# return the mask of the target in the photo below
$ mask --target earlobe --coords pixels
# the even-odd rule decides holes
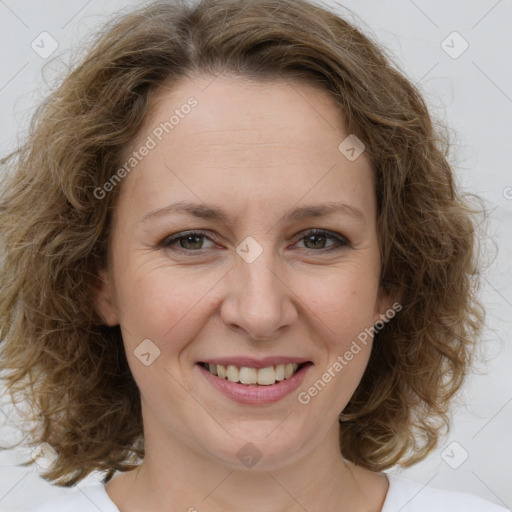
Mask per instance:
[[[117,310],[112,297],[112,288],[110,278],[108,274],[105,270],[101,269],[95,279],[93,289],[94,295],[93,299],[94,303],[94,307],[96,312],[106,325],[111,326],[119,325]]]

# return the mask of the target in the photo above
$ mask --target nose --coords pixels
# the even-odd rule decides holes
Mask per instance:
[[[233,270],[228,274],[226,283],[227,289],[226,295],[221,308],[221,318],[227,327],[241,332],[252,341],[266,341],[274,339],[282,334],[286,327],[291,326],[297,317],[297,309],[295,305],[295,296],[285,279],[285,273],[278,269],[271,255],[265,257],[265,250],[255,261],[249,263],[240,258],[235,262]]]

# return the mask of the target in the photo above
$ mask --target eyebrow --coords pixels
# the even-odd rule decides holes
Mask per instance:
[[[216,206],[190,202],[176,202],[152,211],[147,214],[138,222],[141,223],[153,218],[166,216],[172,214],[178,214],[183,213],[203,219],[216,220],[226,224],[229,222],[229,214],[221,208]],[[365,219],[363,212],[354,206],[348,204],[335,202],[329,202],[316,205],[311,205],[299,207],[292,210],[283,216],[282,221],[298,221],[303,219],[326,216],[338,213],[352,217],[358,221],[363,222]]]

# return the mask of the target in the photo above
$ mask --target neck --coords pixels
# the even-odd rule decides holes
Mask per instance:
[[[264,510],[268,512],[299,512],[319,510],[328,510],[340,512],[362,510],[380,512],[387,489],[387,480],[384,475],[369,472],[344,460],[340,455],[338,427],[336,423],[329,431],[323,442],[313,450],[296,458],[288,464],[268,470],[258,470],[257,464],[249,469],[231,468],[211,456],[203,455],[166,433],[168,443],[152,442],[163,437],[153,432],[145,432],[145,460],[138,469],[118,476],[109,482],[106,487],[108,493],[123,512],[134,510],[144,510],[148,512],[173,511],[198,512],[202,510],[213,512],[244,510],[248,512]]]

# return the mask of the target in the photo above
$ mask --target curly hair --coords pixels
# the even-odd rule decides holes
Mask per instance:
[[[340,444],[343,457],[370,470],[381,471],[396,465],[409,466],[428,456],[450,424],[449,403],[463,383],[473,361],[477,339],[484,322],[484,310],[476,295],[480,284],[475,212],[456,184],[453,169],[448,160],[450,144],[442,123],[434,122],[422,96],[379,45],[329,8],[303,0],[200,0],[192,4],[184,0],[157,2],[115,18],[96,38],[88,52],[37,109],[23,144],[2,161],[0,285],[0,370],[14,404],[26,403],[27,440],[33,447],[47,442],[59,456],[41,477],[59,486],[72,486],[94,470],[105,471],[104,484],[115,472],[133,470],[145,455],[139,390],[128,367],[119,326],[107,327],[94,309],[92,295],[99,270],[107,260],[111,217],[122,183],[100,200],[95,193],[121,166],[123,152],[139,133],[157,91],[199,72],[214,75],[227,71],[255,80],[284,79],[318,85],[334,99],[344,117],[346,131],[363,141],[376,179],[378,237],[381,254],[381,287],[399,298],[403,310],[379,333],[361,382],[340,416]]]

